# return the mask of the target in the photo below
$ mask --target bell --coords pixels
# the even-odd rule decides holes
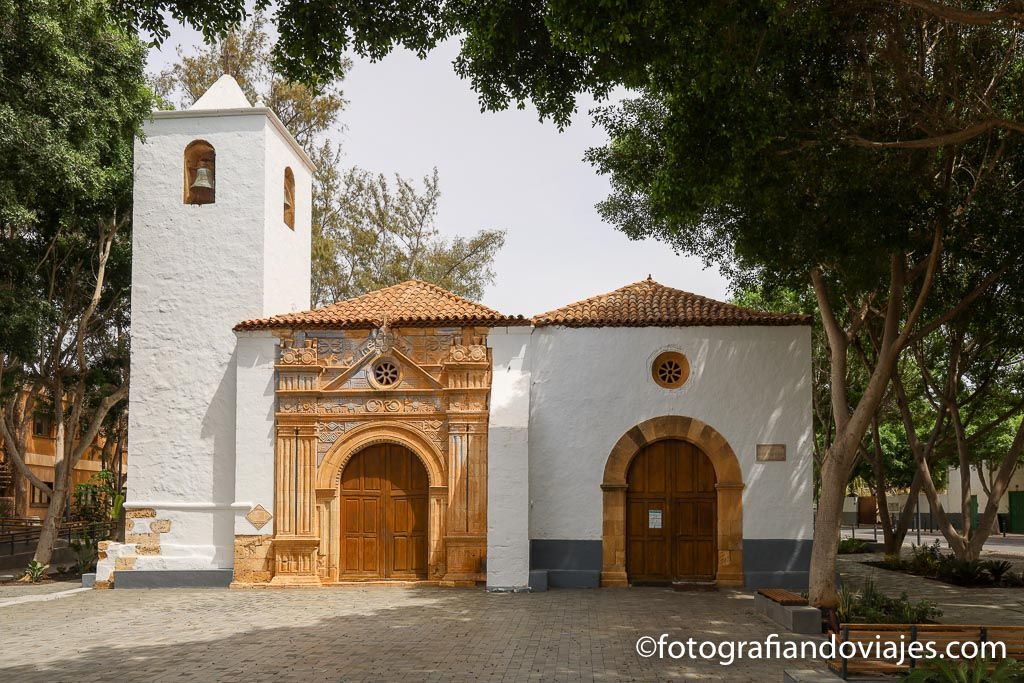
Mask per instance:
[[[212,177],[209,169],[200,166],[196,171],[196,177],[190,188],[191,189],[213,189]]]

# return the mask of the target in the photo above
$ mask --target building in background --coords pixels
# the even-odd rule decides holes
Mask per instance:
[[[0,517],[42,519],[46,514],[49,498],[20,474],[7,455],[4,444],[0,439]],[[38,411],[34,414],[26,445],[26,464],[33,473],[43,481],[52,486],[54,479],[54,468],[56,448],[55,429],[52,412]],[[77,484],[86,483],[97,473],[105,467],[123,479],[127,460],[126,448],[122,438],[109,441],[100,436],[94,445],[87,450],[72,472],[71,492]]]

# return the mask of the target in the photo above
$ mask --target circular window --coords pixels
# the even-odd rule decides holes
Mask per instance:
[[[687,381],[689,373],[689,364],[685,356],[681,353],[673,351],[668,351],[660,354],[656,357],[652,365],[652,376],[655,382],[662,387],[674,389],[680,387]]]
[[[374,365],[373,370],[373,379],[380,387],[389,387],[394,385],[398,382],[399,376],[399,370],[396,364],[389,360],[383,360]]]

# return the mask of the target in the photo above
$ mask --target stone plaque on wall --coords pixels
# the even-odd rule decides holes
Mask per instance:
[[[786,461],[786,448],[785,444],[758,444],[756,448],[756,460],[759,462],[782,461]]]

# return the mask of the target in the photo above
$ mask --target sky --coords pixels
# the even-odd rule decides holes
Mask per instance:
[[[572,124],[561,133],[552,122],[541,123],[534,108],[482,113],[475,94],[450,66],[458,51],[457,41],[449,41],[421,60],[410,52],[398,51],[376,64],[356,57],[342,87],[349,104],[340,119],[345,129],[338,134],[345,153],[345,163],[376,172],[422,178],[438,167],[441,193],[437,224],[443,236],[470,235],[486,227],[506,230],[506,244],[495,260],[496,281],[484,291],[483,303],[506,314],[533,315],[652,276],[663,284],[717,299],[728,298],[727,283],[716,268],[705,269],[699,259],[677,255],[667,246],[654,240],[632,241],[601,219],[594,205],[608,195],[608,181],[582,159],[586,149],[605,143],[603,130],[592,126],[587,111],[594,103],[582,100]],[[148,68],[155,73],[175,62],[178,45],[188,51],[202,42],[200,34],[179,25],[161,47],[150,51]]]

